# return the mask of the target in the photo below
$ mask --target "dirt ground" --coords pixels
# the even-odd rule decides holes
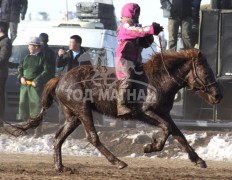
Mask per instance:
[[[107,148],[122,160],[128,164],[127,168],[120,170],[118,170],[116,166],[111,165],[104,157],[87,157],[63,156],[63,163],[66,167],[70,167],[73,171],[62,173],[58,173],[54,170],[53,159],[52,155],[46,155],[4,154],[0,153],[0,179],[39,179],[53,179],[98,180],[108,179],[106,180],[118,179],[122,180],[126,179],[131,180],[144,179],[142,180],[171,179],[201,179],[210,179],[220,180],[225,179],[232,180],[232,162],[207,161],[208,168],[202,169],[195,166],[189,160],[171,159],[169,158],[178,154],[178,152],[184,152],[176,141],[171,138],[168,139],[169,145],[161,152],[153,153],[145,155],[147,158],[124,158],[134,153],[138,156],[144,156],[143,149],[143,145],[150,142],[152,140],[147,136],[139,136],[133,140],[126,138],[129,134],[135,134],[141,131],[148,133],[154,132],[154,136],[160,136],[161,133],[153,128],[145,126],[141,128],[125,128],[114,130],[107,128],[98,128],[100,138]],[[209,141],[211,137],[217,134],[231,134],[231,131],[193,130],[183,130],[183,132],[189,134],[206,132],[207,136],[199,141],[194,143],[193,148],[206,145]],[[85,138],[82,128],[77,130],[70,138]],[[50,133],[58,127],[50,125],[44,128],[44,133]],[[4,131],[0,129],[0,133],[4,133]],[[151,156],[155,156],[158,158],[151,158]]]
[[[67,180],[71,179],[80,180],[102,180],[104,179],[109,180],[118,179],[122,180],[126,179],[131,180],[144,179],[142,180],[171,179],[177,179],[175,180],[184,179],[208,179],[213,180],[232,179],[232,163],[218,162],[208,162],[208,169],[201,169],[194,166],[189,161],[185,160],[156,159],[144,158],[120,158],[130,165],[126,169],[119,170],[114,166],[109,164],[103,157],[70,157],[64,156],[63,160],[64,164],[72,169],[72,172],[60,173],[55,172],[52,162],[52,155],[34,155],[12,154],[1,154],[0,161],[0,179],[33,179],[37,180],[50,179],[63,179]]]

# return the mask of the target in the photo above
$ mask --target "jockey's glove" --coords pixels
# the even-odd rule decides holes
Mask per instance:
[[[163,27],[159,25],[161,24],[154,22],[152,23],[154,30],[154,35],[158,35],[162,30],[163,32]]]

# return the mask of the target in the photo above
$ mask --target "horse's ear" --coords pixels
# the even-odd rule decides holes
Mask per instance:
[[[201,58],[202,56],[202,54],[199,50],[198,54],[198,58]]]

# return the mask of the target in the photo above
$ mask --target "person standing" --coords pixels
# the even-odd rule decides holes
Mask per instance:
[[[169,49],[172,50],[176,51],[177,49],[177,42],[179,26],[181,29],[181,35],[183,42],[184,49],[185,48],[191,48],[193,47],[192,38],[192,0],[160,0],[162,6],[161,7],[164,11],[164,17],[168,17],[168,22],[169,42]]]
[[[41,44],[41,52],[45,55],[47,60],[48,60],[49,70],[50,74],[49,72],[50,77],[49,79],[53,78],[54,76],[55,78],[56,63],[55,54],[53,50],[49,47],[47,43],[49,42],[49,37],[47,33],[41,33],[39,36]]]
[[[1,0],[0,2],[1,10],[0,17],[0,21],[3,21],[9,23],[10,31],[10,37],[12,41],[13,42],[17,36],[17,32],[18,24],[20,21],[20,13],[21,15],[21,20],[24,20],[27,9],[28,4],[28,0]]]
[[[82,38],[78,35],[74,35],[70,37],[69,44],[69,49],[70,50],[66,51],[62,48],[58,50],[58,54],[56,62],[57,64],[57,68],[62,68],[62,74],[69,71],[74,68],[81,65],[92,65],[90,61],[90,57],[89,55],[83,47],[81,46],[82,42]],[[63,112],[61,108],[61,105],[59,105],[59,124],[61,124],[65,121]]]
[[[66,51],[62,48],[58,50],[58,54],[56,62],[57,62],[57,67],[59,68],[63,68],[63,72],[67,72],[73,68],[82,65],[91,65],[90,58],[89,54],[86,51],[81,45],[82,41],[82,38],[78,35],[74,35],[70,37],[69,44],[69,49],[70,50]]]
[[[28,46],[29,54],[25,57],[20,65],[19,64],[18,71],[18,79],[21,85],[20,89],[19,110],[19,119],[26,121],[29,117],[33,117],[37,115],[40,111],[41,106],[40,103],[40,99],[42,94],[43,88],[45,84],[48,80],[50,76],[49,68],[49,64],[48,61],[41,51],[41,46],[39,37],[31,37],[29,41]],[[35,133],[35,136],[38,136],[41,132],[41,125],[38,130],[39,130],[39,133],[36,129]]]
[[[4,22],[0,22],[0,127],[4,126],[3,125],[4,116],[5,108],[5,87],[8,75],[8,62],[11,55],[12,50],[12,46],[11,41],[8,37],[8,24]]]

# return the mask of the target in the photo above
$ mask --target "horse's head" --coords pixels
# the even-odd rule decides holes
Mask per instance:
[[[192,57],[191,60],[191,66],[192,68],[189,73],[187,77],[187,83],[189,88],[194,90],[198,96],[202,97],[202,98],[208,102],[208,103],[213,104],[219,103],[222,98],[222,94],[218,84],[216,81],[214,74],[212,70],[207,62],[206,58],[200,53],[202,52],[197,52],[196,57]]]

